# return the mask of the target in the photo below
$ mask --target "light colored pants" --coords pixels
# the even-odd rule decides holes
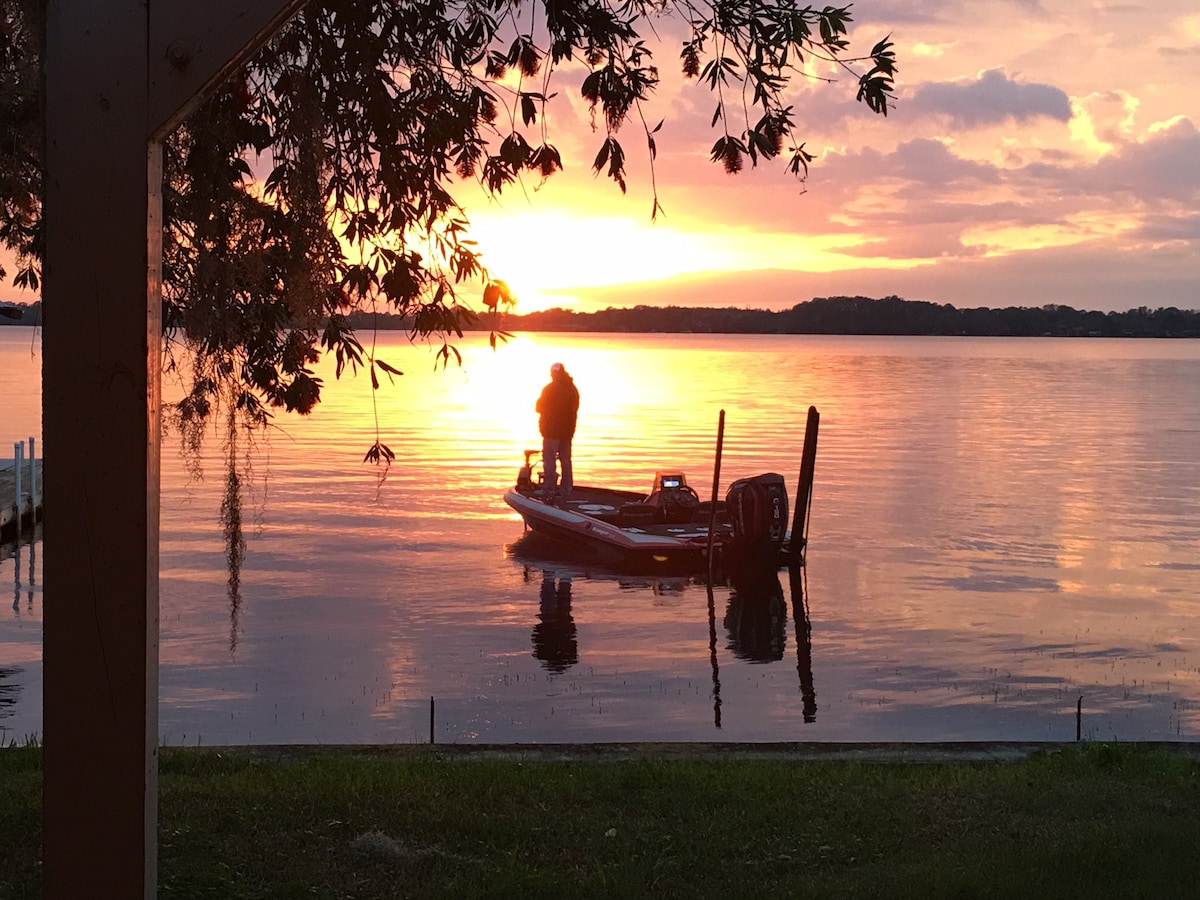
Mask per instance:
[[[571,454],[572,439],[563,439],[543,437],[543,458],[544,480],[543,489],[548,492],[554,492],[558,486],[557,465],[561,461],[562,474],[561,493],[569,493],[573,488],[573,474]]]

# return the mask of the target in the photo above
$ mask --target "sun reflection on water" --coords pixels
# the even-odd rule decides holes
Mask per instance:
[[[372,393],[368,379],[337,382],[325,368],[327,399],[308,419],[282,421],[256,460],[262,495],[249,505],[236,646],[232,648],[218,510],[219,477],[192,483],[171,447],[164,455],[162,519],[162,725],[170,743],[427,741],[430,697],[437,698],[437,740],[912,740],[1073,737],[1075,704],[1083,696],[1085,735],[1200,739],[1200,643],[1194,630],[1200,551],[1200,476],[1194,463],[1194,435],[1200,432],[1200,351],[1177,342],[1038,342],[773,336],[519,335],[493,352],[479,335],[462,340],[463,368],[435,369],[435,349],[383,333],[379,353],[406,374]],[[822,411],[804,615],[797,617],[786,572],[760,603],[728,584],[715,585],[711,611],[702,579],[628,577],[523,549],[521,520],[500,500],[527,448],[540,446],[533,404],[553,361],[564,362],[583,394],[574,455],[578,481],[646,490],[657,468],[682,468],[704,496],[710,490],[718,410],[728,410],[720,494],[735,477],[777,470],[794,489],[806,408]],[[0,620],[5,685],[21,685],[0,724],[2,735],[40,730],[40,592],[26,600],[28,557],[0,559],[0,584],[17,585],[18,609]],[[383,485],[360,459],[375,435],[373,407],[396,460]]]

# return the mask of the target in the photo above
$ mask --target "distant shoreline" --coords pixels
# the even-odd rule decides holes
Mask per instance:
[[[638,306],[577,313],[559,308],[524,314],[501,312],[481,314],[463,330],[596,333],[793,334],[868,336],[1089,337],[1200,338],[1200,311],[1141,307],[1124,312],[1081,311],[1064,306],[959,309],[951,305],[898,298],[835,297],[817,298],[778,312],[764,309]],[[356,328],[411,328],[411,320],[398,316],[351,314],[350,323]]]
[[[558,308],[529,313],[465,311],[459,326],[465,332],[485,331],[562,333],[717,334],[795,334],[869,336],[1086,337],[1200,338],[1200,311],[1141,307],[1122,312],[1083,311],[1053,303],[1039,307],[971,308],[891,297],[880,299],[857,297],[814,298],[784,310],[736,308],[638,306],[581,312]],[[413,319],[396,314],[354,311],[348,315],[349,324],[356,330],[413,330]],[[0,308],[0,327],[39,326],[41,322],[40,302],[31,305],[7,304]]]

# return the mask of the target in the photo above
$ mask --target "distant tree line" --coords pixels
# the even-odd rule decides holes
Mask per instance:
[[[1035,307],[977,308],[959,309],[950,304],[905,300],[895,295],[880,299],[841,296],[811,299],[784,310],[636,306],[581,313],[558,308],[525,314],[497,314],[498,320],[486,314],[480,317],[479,328],[499,328],[506,331],[654,333],[909,335],[1122,337],[1200,337],[1200,311],[1141,307],[1124,312],[1081,311],[1058,303]],[[401,317],[381,317],[373,324],[380,328],[409,328]]]
[[[485,313],[463,330],[570,332],[899,335],[1123,337],[1200,337],[1200,311],[1141,307],[1122,312],[1081,311],[1058,303],[1035,307],[977,308],[959,309],[950,304],[906,300],[895,296],[878,299],[859,297],[814,298],[785,310],[635,306],[582,313],[558,308],[525,314]],[[394,314],[357,312],[349,316],[354,330],[413,329],[414,319]],[[40,302],[32,304],[0,304],[0,324],[41,324]]]

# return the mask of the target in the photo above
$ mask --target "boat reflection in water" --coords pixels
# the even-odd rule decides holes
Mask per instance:
[[[577,631],[571,608],[573,579],[613,579],[624,586],[636,588],[649,587],[655,595],[680,591],[684,588],[682,579],[666,579],[631,576],[595,567],[594,561],[586,550],[575,551],[530,530],[506,549],[507,555],[523,565],[523,580],[532,584],[540,575],[539,608],[531,636],[534,657],[550,672],[560,674],[578,663]]]
[[[753,663],[768,663],[783,660],[787,648],[786,627],[788,608],[778,572],[770,569],[750,569],[728,575],[730,591],[723,622],[728,638],[727,648],[734,657]],[[795,636],[801,711],[804,723],[815,723],[817,707],[812,667],[811,626],[807,601],[804,565],[792,565],[788,571],[788,582],[791,595],[791,613]],[[714,595],[709,589],[710,657],[713,672],[715,725],[720,728],[720,690],[716,643]]]
[[[505,547],[506,556],[524,566],[524,580],[531,582],[538,571],[559,579],[601,580],[614,582],[622,587],[633,589],[646,588],[656,595],[681,593],[689,583],[703,583],[698,577],[674,574],[648,574],[635,571],[627,571],[607,565],[586,547],[568,545],[531,530]]]
[[[703,586],[708,596],[709,658],[712,674],[713,725],[721,727],[720,657],[717,637],[716,594],[728,592],[722,624],[727,636],[725,648],[734,658],[758,665],[782,661],[787,653],[788,602],[778,571],[769,568],[722,574],[712,586],[702,576],[667,578],[629,575],[599,567],[591,556],[531,531],[505,548],[510,558],[522,565],[524,579],[532,585],[540,574],[539,609],[531,637],[533,654],[549,672],[560,674],[579,662],[577,631],[571,608],[573,580],[612,579],[631,589],[644,589],[655,595],[682,593],[690,585]],[[798,564],[787,569],[802,717],[805,723],[815,723],[817,708],[812,666],[811,625],[808,607],[804,566]]]
[[[730,580],[731,589],[726,608],[723,623],[728,633],[728,648],[736,658],[758,663],[774,662],[783,659],[786,641],[787,606],[778,576],[775,571],[766,571]]]

